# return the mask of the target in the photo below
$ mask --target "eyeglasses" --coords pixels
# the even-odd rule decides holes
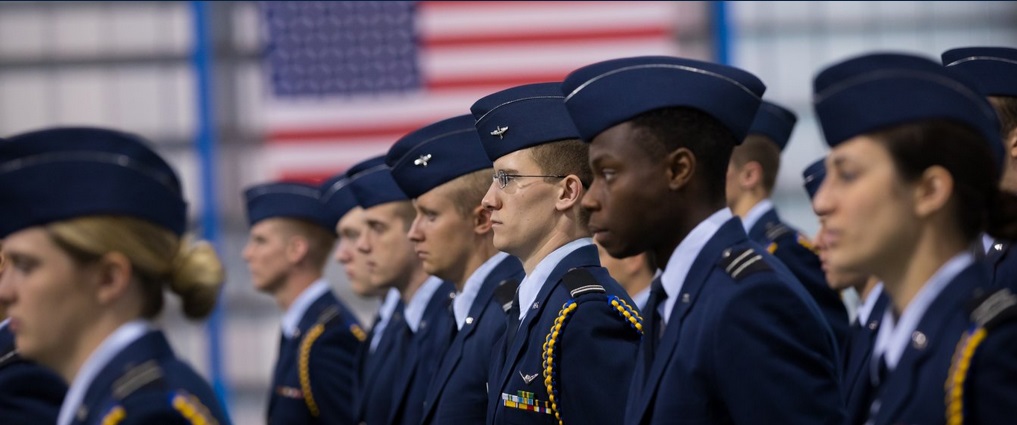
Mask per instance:
[[[506,174],[503,170],[499,170],[493,174],[493,181],[498,183],[498,184],[501,189],[505,189],[508,184],[513,180],[511,179],[528,177],[539,178],[563,178],[568,177],[563,175],[528,175]]]

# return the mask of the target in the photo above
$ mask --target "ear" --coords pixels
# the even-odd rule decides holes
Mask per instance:
[[[130,287],[133,268],[129,259],[123,254],[119,252],[111,252],[102,256],[98,263],[89,267],[94,268],[88,273],[94,273],[95,294],[100,305],[108,305],[122,298]]]
[[[743,188],[747,189],[759,186],[762,182],[762,167],[760,163],[756,161],[749,161],[742,167],[738,175],[739,181],[739,185]]]
[[[556,201],[555,208],[559,211],[566,211],[574,206],[578,207],[584,194],[585,190],[579,178],[575,175],[570,174],[563,179],[559,185],[558,197]]]
[[[286,258],[291,264],[295,264],[303,260],[306,256],[309,249],[309,242],[304,236],[294,235],[288,238],[287,244],[285,252]]]
[[[491,212],[480,204],[472,210],[473,232],[479,235],[484,235],[491,231],[492,227],[491,218]]]
[[[666,158],[668,175],[668,188],[673,191],[682,189],[691,181],[695,173],[696,164],[697,166],[695,155],[688,149],[683,147],[675,150],[669,153]]]
[[[954,191],[954,181],[952,176],[946,169],[941,166],[932,166],[925,170],[914,187],[913,195],[915,204],[914,209],[915,214],[919,217],[925,218],[943,209],[949,201]]]

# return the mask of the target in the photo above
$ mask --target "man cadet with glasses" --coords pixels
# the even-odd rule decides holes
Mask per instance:
[[[471,107],[483,147],[494,163],[495,178],[482,202],[490,212],[494,231],[494,247],[519,258],[526,273],[509,314],[509,324],[503,344],[496,354],[489,386],[488,424],[620,424],[627,395],[625,384],[631,375],[642,327],[630,298],[599,263],[598,252],[589,237],[586,214],[579,204],[590,178],[586,145],[582,143],[562,104],[559,83],[524,85],[481,98]]]
[[[355,418],[361,418],[362,405],[369,403],[387,414],[390,403],[390,390],[395,381],[398,363],[393,348],[400,328],[388,325],[396,315],[402,321],[403,304],[398,290],[390,286],[377,285],[370,279],[366,254],[356,248],[357,241],[366,228],[363,212],[352,192],[351,182],[356,178],[343,173],[330,177],[319,189],[320,199],[331,215],[328,221],[333,222],[339,238],[334,256],[342,266],[352,289],[358,296],[378,298],[381,302],[365,341],[357,355],[354,386],[355,398],[349,402],[356,408]],[[373,158],[373,165],[383,164],[382,158]],[[380,391],[387,402],[381,402],[377,396]]]
[[[733,67],[673,57],[634,57],[596,63],[572,72],[562,85],[566,106],[584,141],[591,142],[589,153],[594,179],[582,205],[591,211],[590,221],[596,240],[614,256],[623,257],[650,249],[663,267],[644,312],[645,336],[638,355],[624,424],[647,424],[670,420],[676,423],[717,424],[838,424],[844,415],[838,385],[837,346],[815,303],[785,267],[756,243],[750,242],[741,223],[725,205],[725,177],[732,149],[743,140],[759,106],[765,86],[755,76]]]
[[[323,270],[335,241],[335,232],[327,211],[320,201],[317,187],[298,183],[277,182],[252,186],[244,192],[250,228],[249,238],[243,252],[256,289],[273,296],[282,311],[282,335],[278,359],[275,368],[268,407],[268,424],[316,424],[353,423],[355,410],[348,401],[354,397],[353,387],[347,384],[354,380],[356,356],[365,334],[350,311],[334,294],[328,281],[323,278]]]
[[[809,239],[793,228],[782,222],[770,198],[780,169],[780,156],[789,139],[797,120],[793,112],[781,106],[763,100],[744,141],[733,149],[726,177],[726,189],[727,203],[733,214],[740,217],[749,239],[763,246],[783,263],[802,284],[820,308],[838,343],[843,346],[848,332],[848,318],[846,308],[838,292],[830,288],[824,276],[820,261]]]
[[[450,347],[441,360],[434,378],[429,382],[420,382],[412,389],[406,404],[412,406],[423,404],[422,423],[420,418],[406,424],[482,424],[486,421],[488,371],[495,345],[505,332],[506,322],[502,305],[494,300],[495,291],[501,284],[516,286],[523,277],[522,266],[518,259],[496,249],[492,243],[491,214],[480,203],[491,182],[492,165],[481,145],[470,114],[436,122],[404,136],[389,150],[386,161],[397,184],[413,201],[417,213],[408,233],[425,272],[454,283],[458,292],[453,304],[455,334]]]
[[[428,274],[424,269],[407,234],[416,214],[411,201],[395,182],[387,165],[368,161],[351,169],[353,194],[364,211],[363,217],[367,227],[358,240],[357,249],[366,254],[370,278],[376,285],[397,287],[405,306],[401,317],[394,317],[389,326],[396,326],[398,332],[392,354],[398,370],[394,383],[381,398],[374,398],[381,402],[375,406],[370,399],[362,418],[366,425],[417,423],[422,413],[422,403],[412,403],[412,389],[431,380],[439,362],[450,342],[453,321],[448,312],[455,290],[454,284]],[[376,391],[387,391],[376,386]]]

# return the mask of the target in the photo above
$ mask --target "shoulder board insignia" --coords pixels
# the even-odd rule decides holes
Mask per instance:
[[[333,305],[329,307],[322,311],[317,320],[316,324],[327,324],[339,316],[339,308]]]
[[[791,228],[782,223],[774,223],[771,225],[767,226],[766,235],[767,239],[771,241],[794,231]]]
[[[136,391],[163,378],[163,372],[161,368],[155,360],[150,360],[131,368],[113,383],[113,394],[116,399],[122,400]]]
[[[126,417],[126,412],[124,408],[120,405],[116,405],[107,412],[102,418],[98,424],[105,425],[116,425],[122,422]]]
[[[494,297],[497,303],[501,305],[504,311],[507,312],[511,309],[517,289],[520,284],[518,280],[509,279],[501,282],[495,290]]]
[[[22,359],[15,349],[12,348],[11,350],[0,354],[0,368],[12,364],[16,363]]]
[[[987,295],[975,299],[969,308],[971,321],[978,326],[991,329],[1000,324],[1017,317],[1017,295],[1015,295],[1008,289],[1004,288],[993,292]]]
[[[599,283],[589,271],[583,268],[575,268],[567,272],[563,277],[563,282],[573,298],[588,293],[604,293],[606,292],[602,285]]]
[[[729,249],[724,250],[719,265],[733,278],[737,280],[756,272],[771,270],[771,267],[766,262],[760,254],[750,247]]]

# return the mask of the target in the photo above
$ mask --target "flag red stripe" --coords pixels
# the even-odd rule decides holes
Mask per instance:
[[[560,81],[573,69],[568,70],[531,72],[531,73],[507,75],[486,74],[467,76],[444,77],[440,76],[427,78],[425,85],[428,90],[458,89],[481,89],[488,88],[491,93],[504,89],[525,84]]]
[[[443,35],[437,34],[429,36],[425,35],[421,43],[423,47],[428,48],[461,47],[470,46],[489,46],[495,50],[499,45],[516,44],[527,44],[537,42],[608,41],[628,40],[645,38],[655,40],[672,35],[669,27],[650,27],[648,28],[627,28],[599,29],[564,31],[545,31],[535,30],[524,33],[517,32],[497,34]]]
[[[436,117],[432,120],[423,120],[416,122],[399,122],[383,126],[356,126],[346,125],[333,127],[277,129],[268,132],[267,137],[272,143],[323,141],[331,142],[341,139],[348,139],[352,141],[367,138],[390,137],[393,142],[400,137],[435,121],[442,117]]]

